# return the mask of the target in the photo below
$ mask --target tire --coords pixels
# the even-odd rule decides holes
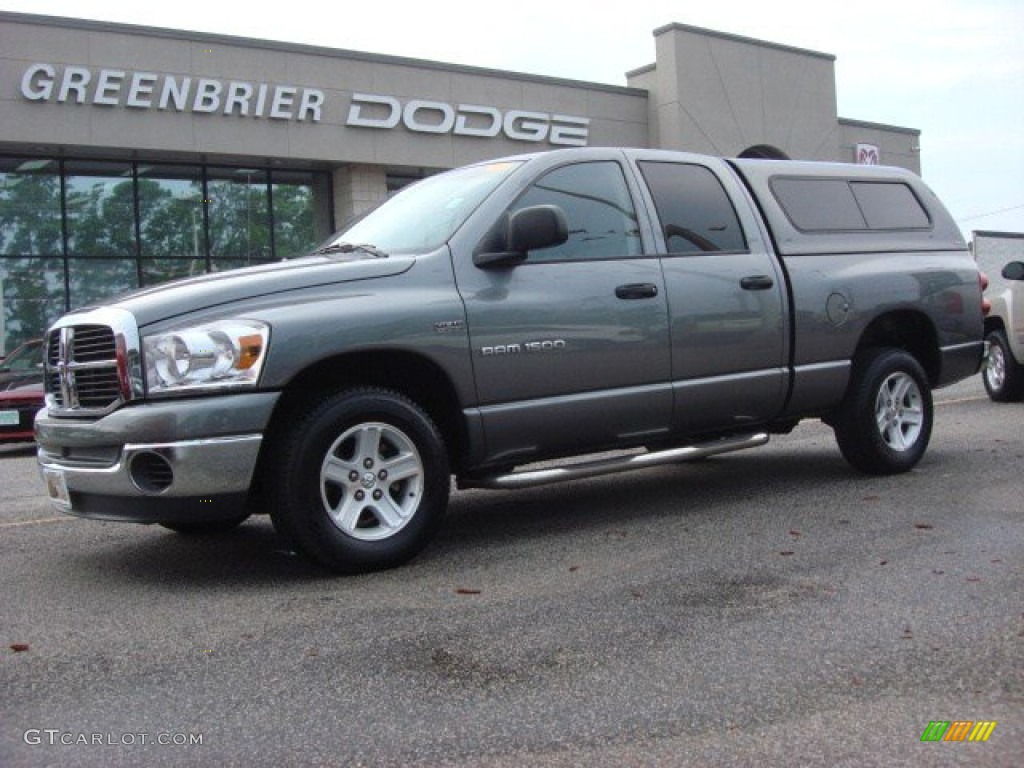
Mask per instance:
[[[933,425],[933,402],[928,378],[917,360],[905,351],[896,349],[872,349],[859,353],[854,359],[850,385],[832,424],[839,447],[845,459],[855,468],[868,474],[885,475],[907,472],[916,466],[926,451]]]
[[[991,400],[998,402],[1017,402],[1024,399],[1024,365],[1017,363],[1011,351],[1004,330],[993,330],[986,338],[988,353],[982,375],[985,388]]]
[[[306,556],[338,573],[357,573],[398,566],[418,554],[434,536],[446,511],[450,486],[449,464],[442,436],[428,415],[418,406],[398,393],[377,389],[357,389],[331,394],[297,415],[285,429],[268,465],[272,521],[280,534]]]
[[[203,522],[173,523],[159,523],[162,527],[186,536],[201,536],[222,534],[233,530],[250,517],[249,512],[237,517],[226,520]]]

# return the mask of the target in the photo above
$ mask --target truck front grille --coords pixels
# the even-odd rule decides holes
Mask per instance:
[[[48,410],[54,415],[88,416],[107,413],[133,397],[133,361],[137,361],[137,342],[132,343],[136,337],[133,324],[128,334],[115,325],[95,323],[61,323],[50,330],[46,339],[45,374],[45,387]]]

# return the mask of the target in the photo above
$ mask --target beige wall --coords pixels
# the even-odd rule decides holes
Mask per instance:
[[[663,147],[733,157],[752,145],[769,144],[798,159],[836,160],[839,143],[833,56],[675,24],[655,30],[657,60],[653,73],[649,69],[630,74],[630,85],[646,83],[651,91],[652,110]]]
[[[552,143],[515,141],[501,134],[493,138],[410,132],[401,124],[390,130],[346,126],[352,95],[359,92],[388,95],[405,104],[412,99],[493,107],[505,114],[512,110],[589,118],[590,145],[645,145],[647,141],[647,94],[636,90],[403,59],[225,37],[67,20],[47,20],[0,12],[0,105],[4,118],[0,134],[0,148],[16,146],[42,152],[69,147],[111,156],[135,151],[181,157],[200,154],[212,159],[264,158],[324,165],[351,163],[444,168],[486,158],[552,148]],[[226,91],[232,82],[296,87],[294,114],[303,89],[315,89],[324,95],[320,120],[277,119],[231,114],[126,107],[129,78],[140,72],[172,77],[217,80]],[[104,68],[127,73],[115,106],[27,100],[20,91],[25,70],[37,61],[53,65],[60,73],[68,64],[91,68],[94,78]]]

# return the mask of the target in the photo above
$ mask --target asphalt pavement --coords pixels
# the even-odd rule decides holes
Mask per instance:
[[[858,475],[844,463],[826,426],[809,421],[763,448],[704,461],[520,492],[456,492],[439,538],[411,565],[359,578],[330,576],[285,550],[266,519],[252,519],[230,535],[196,539],[152,527],[79,520],[57,513],[46,503],[31,449],[0,448],[0,766],[851,766],[1020,766],[1024,738],[1024,405],[991,404],[976,379],[939,393],[933,442],[922,464],[910,474],[882,479]],[[921,742],[931,722],[996,722],[986,742]]]

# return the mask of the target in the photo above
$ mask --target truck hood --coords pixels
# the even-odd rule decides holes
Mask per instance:
[[[237,302],[329,285],[396,275],[406,271],[415,263],[416,256],[371,257],[360,254],[312,256],[260,266],[232,270],[189,278],[127,293],[103,302],[104,306],[114,306],[131,312],[141,327],[178,316]],[[87,307],[75,312],[84,312],[95,307]]]

